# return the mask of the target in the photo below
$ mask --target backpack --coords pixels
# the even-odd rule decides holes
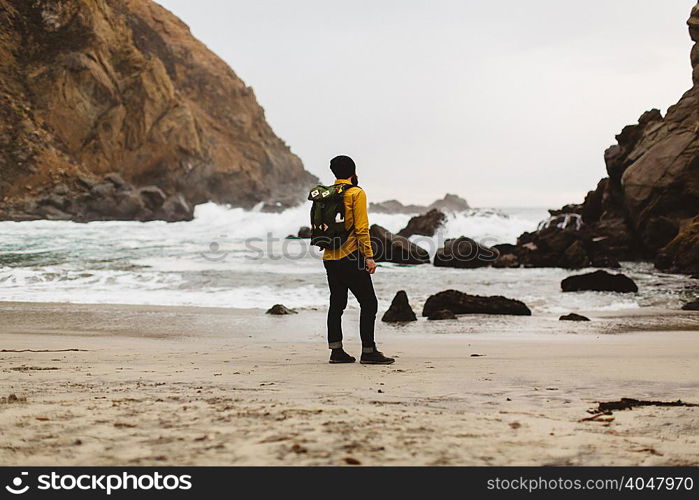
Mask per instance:
[[[311,189],[308,199],[313,202],[310,213],[311,225],[311,244],[324,249],[332,250],[342,247],[352,229],[345,229],[345,214],[344,195],[347,190],[356,186],[344,184],[337,184],[330,186],[318,185]]]

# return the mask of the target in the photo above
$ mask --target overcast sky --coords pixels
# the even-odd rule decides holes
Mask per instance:
[[[657,106],[663,113],[691,86],[690,41],[685,24],[694,0],[589,0],[582,2],[551,0],[400,0],[158,0],[187,23],[194,34],[233,67],[237,74],[254,90],[273,129],[303,161],[307,169],[329,183],[328,159],[337,154],[349,154],[357,162],[360,181],[371,200],[397,198],[405,202],[429,202],[449,191],[462,195],[474,206],[555,206],[580,201],[605,173],[602,153],[625,124],[634,123],[643,111]]]

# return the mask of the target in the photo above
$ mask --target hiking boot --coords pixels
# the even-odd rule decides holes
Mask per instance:
[[[373,352],[361,354],[360,363],[363,364],[375,364],[386,365],[394,363],[395,359],[385,356],[379,351],[374,348]]]
[[[332,349],[330,358],[329,363],[333,364],[348,363],[354,363],[357,359],[347,353],[341,348],[338,349]]]

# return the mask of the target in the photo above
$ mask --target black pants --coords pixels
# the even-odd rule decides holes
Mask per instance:
[[[327,320],[328,336],[328,341],[330,349],[342,347],[342,315],[346,307],[348,298],[348,291],[351,291],[358,301],[361,309],[360,316],[360,335],[364,352],[371,352],[375,348],[374,335],[374,327],[378,304],[370,275],[365,269],[365,262],[359,251],[342,259],[336,260],[324,260],[330,292],[330,303]]]

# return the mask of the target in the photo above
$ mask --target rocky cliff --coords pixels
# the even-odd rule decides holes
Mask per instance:
[[[375,213],[388,213],[425,214],[432,210],[438,210],[444,212],[460,212],[471,208],[466,200],[457,195],[448,193],[441,199],[439,199],[427,206],[412,204],[405,205],[397,200],[388,200],[376,203],[372,202],[369,205],[369,211]]]
[[[265,201],[270,209],[287,207],[301,201],[308,185],[316,179],[304,170],[301,162],[272,131],[251,89],[220,59],[192,36],[187,26],[168,11],[150,0],[0,0],[0,219],[56,218],[86,221],[100,219],[191,219],[193,205],[208,201],[246,207]]]
[[[653,109],[642,114],[637,124],[626,126],[616,137],[617,143],[606,150],[604,156],[608,177],[602,179],[594,190],[589,192],[582,205],[568,205],[560,210],[551,211],[552,215],[562,220],[573,214],[581,216],[583,226],[570,228],[567,224],[558,221],[536,234],[525,234],[520,237],[518,248],[512,250],[522,264],[539,265],[537,259],[548,265],[561,265],[562,261],[566,267],[607,266],[615,260],[653,260],[659,269],[675,272],[699,273],[699,43],[695,44],[691,51],[693,85],[663,117],[658,109]],[[692,41],[699,42],[699,3],[693,8],[688,24]]]
[[[626,126],[616,138],[618,143],[605,151],[604,157],[609,177],[602,180],[595,191],[589,193],[583,205],[582,217],[585,222],[605,227],[615,218],[623,217],[645,257],[654,259],[657,267],[665,270],[694,273],[699,271],[699,43],[699,5],[693,7],[688,23],[690,37],[695,42],[690,55],[693,85],[676,104],[670,107],[664,118],[656,108],[643,114],[636,125]]]

